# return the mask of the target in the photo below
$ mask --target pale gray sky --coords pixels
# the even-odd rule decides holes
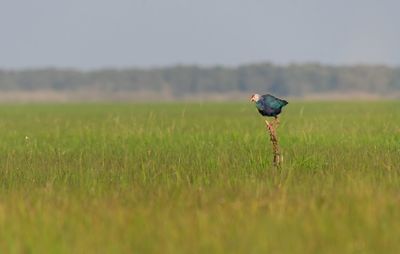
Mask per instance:
[[[0,68],[21,68],[68,67],[89,69],[108,67],[144,67],[161,66],[177,64],[226,65],[268,61],[280,64],[295,62],[320,62],[328,64],[351,64],[358,63],[400,65],[400,1],[394,0],[139,0],[0,0]]]

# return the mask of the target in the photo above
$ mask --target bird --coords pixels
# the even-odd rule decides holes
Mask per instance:
[[[253,94],[251,97],[250,101],[255,102],[256,107],[259,112],[262,116],[266,116],[273,117],[277,120],[277,116],[281,113],[283,107],[289,103],[286,100],[280,99],[274,96],[269,94],[261,95],[257,94]]]

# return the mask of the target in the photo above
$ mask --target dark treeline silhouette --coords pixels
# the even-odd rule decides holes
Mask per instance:
[[[7,70],[0,71],[0,91],[38,91],[42,90],[61,91],[99,91],[104,93],[148,91],[162,95],[168,94],[177,98],[188,95],[215,93],[240,92],[268,92],[283,96],[303,96],[309,94],[336,92],[334,93],[361,92],[382,95],[388,95],[400,90],[400,68],[394,68],[383,66],[328,66],[317,64],[296,64],[279,66],[267,63],[241,66],[236,68],[219,67],[178,66],[153,69],[130,69],[118,70],[108,69],[93,71],[85,71],[54,69],[30,70],[11,71]]]

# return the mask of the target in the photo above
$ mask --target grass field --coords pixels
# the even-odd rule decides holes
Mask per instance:
[[[352,253],[400,253],[400,102],[295,102],[289,104],[282,115],[278,133],[284,156],[283,167],[279,170],[272,167],[272,151],[262,118],[252,104],[160,104],[4,105],[0,105],[0,253]]]

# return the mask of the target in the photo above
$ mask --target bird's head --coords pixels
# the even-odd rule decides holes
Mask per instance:
[[[261,96],[258,94],[253,94],[250,99],[250,101],[254,102],[258,102],[256,101],[260,100]]]

